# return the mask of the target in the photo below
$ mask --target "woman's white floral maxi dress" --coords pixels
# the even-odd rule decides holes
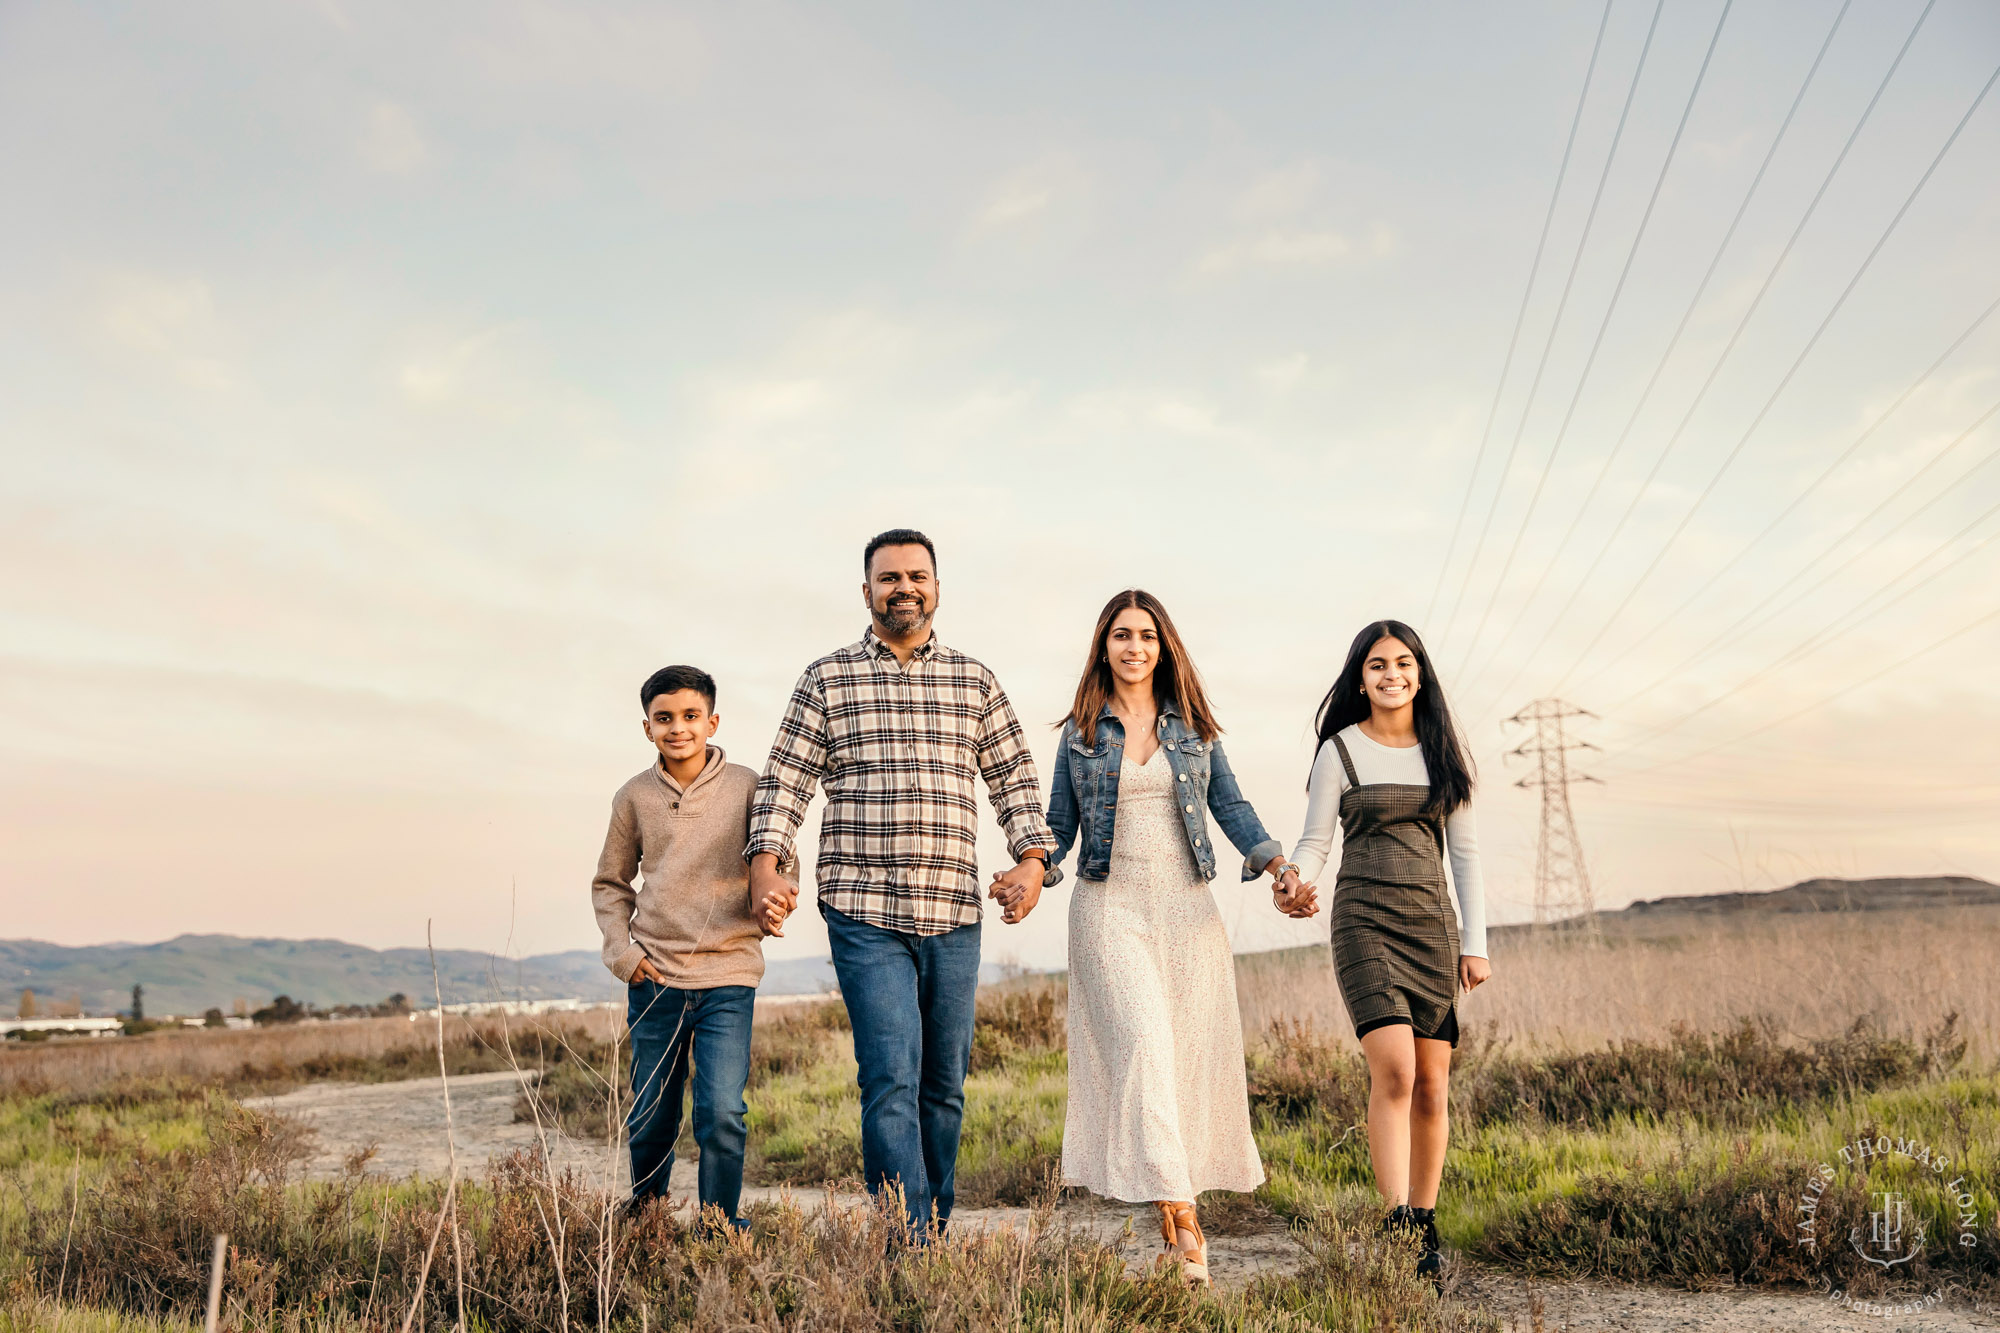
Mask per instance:
[[[1063,1182],[1123,1201],[1192,1200],[1206,1190],[1253,1191],[1265,1178],[1250,1126],[1240,1021],[1229,941],[1213,897],[1197,866],[1175,799],[1173,770],[1158,752],[1145,764],[1122,762],[1111,862],[1105,881],[1076,881],[1069,912],[1068,1099],[1062,1157]]]

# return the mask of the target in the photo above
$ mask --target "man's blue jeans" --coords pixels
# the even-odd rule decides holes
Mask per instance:
[[[955,1170],[964,1106],[963,1086],[971,1051],[980,952],[980,926],[976,922],[936,936],[917,936],[866,924],[821,904],[839,982],[852,1027],[861,1098],[864,1177],[871,1192],[900,1182],[911,1227],[918,1231],[947,1222],[953,1207]]]
[[[701,1206],[715,1205],[734,1221],[739,1206],[746,1142],[744,1088],[748,1077],[755,989],[745,985],[698,990],[679,990],[643,980],[628,987],[633,1099],[627,1118],[634,1199],[666,1195],[681,1121],[682,1102],[692,1070],[694,1138],[699,1148],[698,1189]]]

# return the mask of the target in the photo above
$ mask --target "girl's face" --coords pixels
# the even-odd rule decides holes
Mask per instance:
[[[1421,686],[1419,667],[1414,652],[1397,638],[1385,636],[1371,647],[1364,662],[1361,682],[1364,695],[1376,711],[1393,712],[1410,707]]]
[[[1137,608],[1127,608],[1119,613],[1108,632],[1105,646],[1110,668],[1115,679],[1128,686],[1140,686],[1150,681],[1159,662],[1160,648],[1157,626],[1150,614]]]

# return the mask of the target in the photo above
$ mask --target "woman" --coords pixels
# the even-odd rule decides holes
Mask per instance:
[[[1447,1092],[1451,1052],[1458,1039],[1457,996],[1489,979],[1481,875],[1472,807],[1473,771],[1421,640],[1407,624],[1387,619],[1367,626],[1354,640],[1339,676],[1321,704],[1316,725],[1320,746],[1309,779],[1307,821],[1294,853],[1307,888],[1278,898],[1279,907],[1296,915],[1315,911],[1313,884],[1327,860],[1336,817],[1342,832],[1342,853],[1330,919],[1338,984],[1370,1068],[1368,1139],[1377,1188],[1392,1210],[1384,1226],[1421,1237],[1420,1273],[1435,1274],[1441,1265],[1434,1213],[1447,1143]],[[1449,853],[1463,931],[1446,897],[1443,859]]]
[[[1101,613],[1053,769],[1048,822],[1057,839],[1047,879],[1054,884],[1072,843],[1078,847],[1078,876],[1069,914],[1068,1101],[1062,1156],[1063,1181],[1115,1199],[1157,1204],[1168,1255],[1191,1285],[1207,1285],[1206,1250],[1193,1201],[1205,1189],[1251,1191],[1265,1178],[1250,1128],[1241,1035],[1229,942],[1207,883],[1217,871],[1208,813],[1246,858],[1242,878],[1281,874],[1288,899],[1304,889],[1240,791],[1217,739],[1220,730],[1188,654],[1163,606],[1149,593],[1130,589],[1113,597]]]

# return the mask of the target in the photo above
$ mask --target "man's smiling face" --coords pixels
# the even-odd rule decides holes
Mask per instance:
[[[933,560],[928,550],[920,544],[883,545],[871,558],[864,592],[879,634],[902,640],[927,630],[938,606],[938,589]]]

